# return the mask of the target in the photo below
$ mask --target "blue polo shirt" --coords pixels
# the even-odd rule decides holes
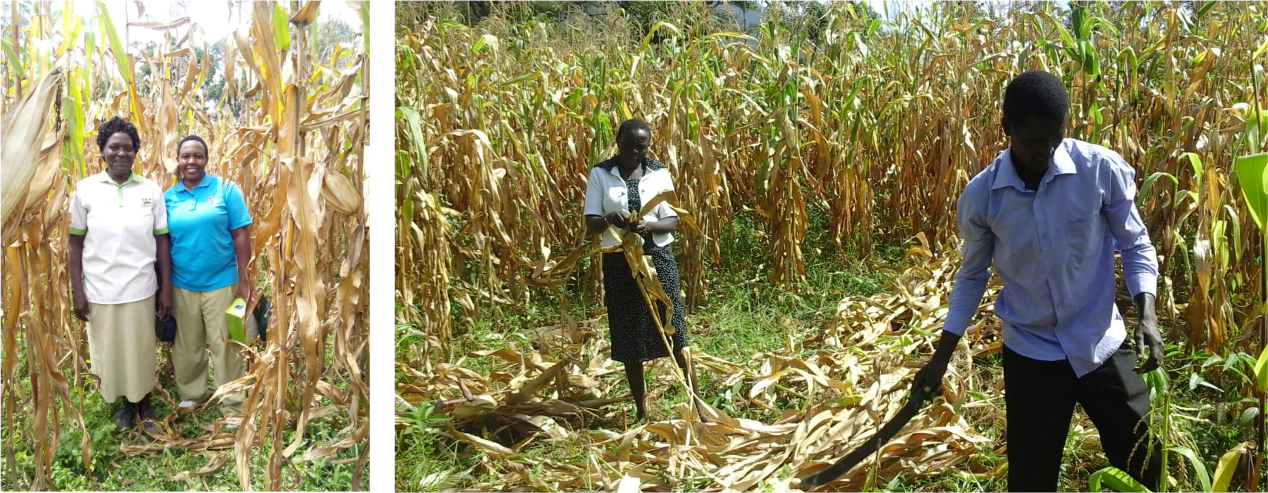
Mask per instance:
[[[207,175],[190,191],[181,181],[164,193],[168,216],[168,227],[171,239],[172,281],[174,286],[191,291],[210,291],[230,286],[238,281],[237,263],[230,231],[252,223],[243,197],[236,184],[211,175]]]

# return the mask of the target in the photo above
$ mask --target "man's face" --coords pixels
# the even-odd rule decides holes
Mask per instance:
[[[1004,132],[1009,136],[1013,162],[1018,169],[1028,172],[1046,172],[1049,163],[1057,148],[1061,143],[1064,137],[1065,127],[1065,119],[1055,120],[1036,117],[1030,117],[1019,123],[1014,123],[1005,118],[1003,122]]]

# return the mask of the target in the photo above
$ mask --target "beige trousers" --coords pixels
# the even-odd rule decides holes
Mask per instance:
[[[225,314],[235,298],[236,284],[211,291],[199,292],[174,287],[173,312],[178,326],[172,348],[172,357],[180,396],[182,400],[200,401],[208,396],[206,384],[209,352],[214,370],[214,383],[217,388],[229,382],[245,376],[245,366],[235,343],[230,342]],[[220,411],[225,415],[241,412],[244,394],[240,392],[224,396],[220,404]]]
[[[157,362],[156,341],[154,330],[155,310],[155,297],[151,296],[142,300],[118,304],[89,304],[89,321],[87,325],[91,372],[100,378],[99,392],[107,403],[112,403],[121,395],[131,402],[138,402],[154,389]]]

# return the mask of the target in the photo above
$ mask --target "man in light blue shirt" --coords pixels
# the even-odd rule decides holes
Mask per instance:
[[[1011,143],[988,167],[971,180],[958,201],[957,222],[963,241],[963,258],[949,300],[949,311],[937,350],[912,387],[936,391],[959,339],[977,310],[993,266],[1004,282],[994,308],[1002,323],[1010,491],[1056,491],[1061,458],[1075,402],[1080,402],[1097,428],[1109,462],[1157,491],[1161,453],[1148,432],[1149,393],[1140,374],[1158,368],[1163,348],[1153,311],[1158,267],[1155,252],[1135,204],[1134,170],[1117,153],[1096,145],[1064,137],[1069,102],[1060,78],[1046,72],[1029,71],[1012,80],[1005,91],[1003,128]],[[1125,281],[1141,318],[1129,345],[1125,324],[1115,304],[1115,249],[1120,252]],[[1142,368],[1135,368],[1135,355],[1150,350]]]

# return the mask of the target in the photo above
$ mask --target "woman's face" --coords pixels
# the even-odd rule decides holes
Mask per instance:
[[[130,174],[137,152],[129,135],[123,132],[115,132],[108,139],[102,151],[102,156],[112,176],[117,177],[125,177]]]
[[[208,162],[207,153],[203,144],[195,140],[189,140],[180,145],[178,152],[178,163],[182,178],[193,182],[200,181],[205,175],[205,168]]]
[[[644,158],[651,141],[650,133],[645,129],[636,129],[631,131],[627,131],[618,138],[617,142],[620,160],[625,163],[638,163]]]

